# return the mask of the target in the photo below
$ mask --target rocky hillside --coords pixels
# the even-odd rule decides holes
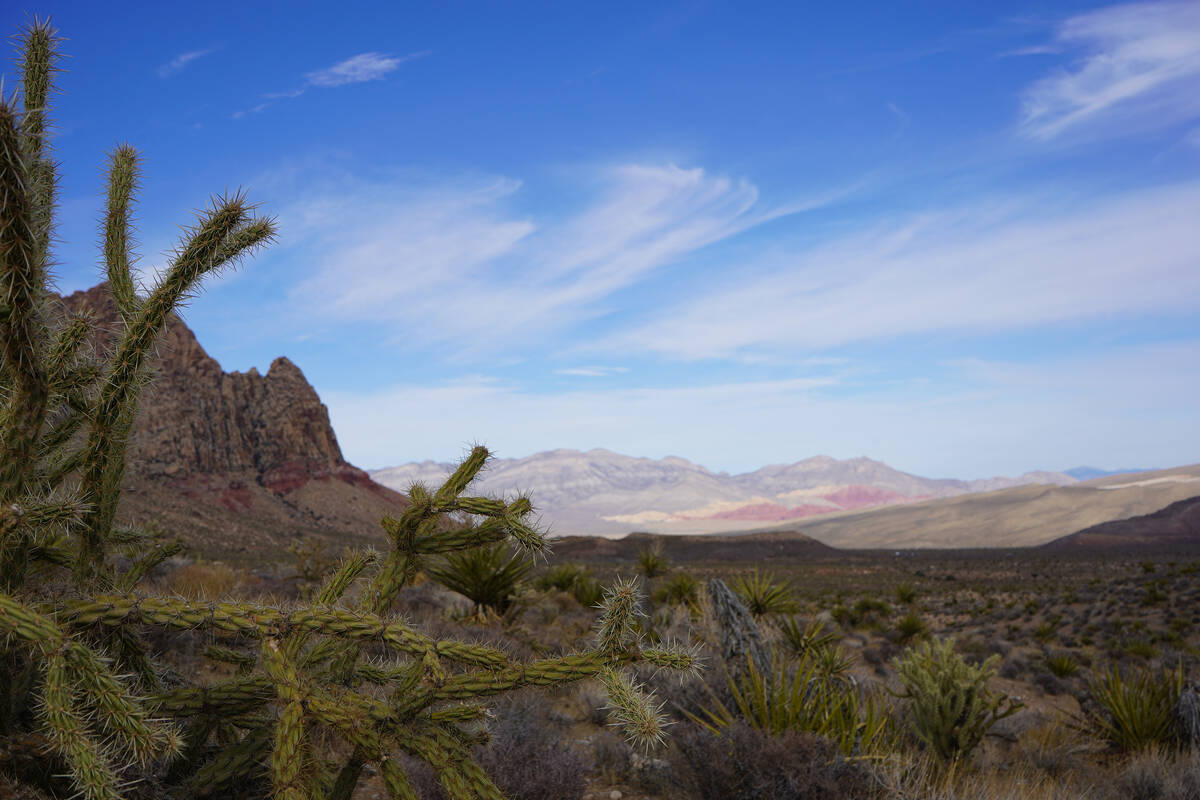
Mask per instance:
[[[170,533],[183,535],[200,549],[212,553],[276,554],[299,536],[316,536],[343,544],[379,539],[378,518],[404,510],[405,497],[373,481],[367,473],[345,462],[324,405],[299,368],[283,356],[275,360],[264,376],[255,369],[245,373],[223,371],[217,361],[209,356],[183,321],[173,316],[159,342],[156,380],[143,394],[133,428],[120,516],[131,522],[156,524]],[[107,352],[120,325],[118,311],[105,284],[61,298],[66,312],[88,311],[97,321],[96,349]]]
[[[1132,550],[1200,551],[1200,496],[1194,496],[1174,503],[1153,513],[1098,524],[1045,544],[1044,549],[1060,551],[1081,551],[1092,549],[1134,551]],[[1200,485],[1195,490],[1200,492]]]
[[[680,534],[700,534],[762,527],[764,523],[782,522],[863,509],[904,504],[1035,483],[1069,485],[1076,480],[1062,473],[1029,473],[1018,478],[996,478],[974,481],[926,478],[906,473],[869,458],[840,460],[820,455],[791,464],[771,465],[746,474],[717,473],[674,455],[659,460],[632,457],[599,448],[584,452],[561,448],[520,459],[496,459],[478,482],[478,492],[499,495],[527,490],[552,532],[563,535],[617,535],[634,531]],[[415,481],[436,485],[451,471],[453,464],[427,461],[372,471],[372,478],[399,491],[405,490]]]

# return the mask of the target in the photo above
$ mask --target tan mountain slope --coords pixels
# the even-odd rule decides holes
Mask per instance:
[[[1109,476],[1067,486],[1032,485],[903,505],[827,515],[796,524],[758,528],[759,532],[793,530],[836,548],[939,548],[1020,547],[1040,545],[1100,523],[1152,513],[1178,501],[1200,494],[1200,464],[1126,475]]]
[[[157,525],[170,535],[180,535],[202,553],[275,557],[299,537],[314,536],[342,545],[380,539],[379,519],[385,514],[397,514],[407,507],[406,497],[371,480],[367,473],[344,461],[325,406],[298,367],[285,358],[276,358],[266,375],[223,371],[178,316],[171,319],[158,345],[157,379],[142,396],[132,433],[119,518],[129,522]],[[106,351],[120,327],[118,312],[106,284],[62,298],[64,308],[76,314],[86,307],[97,321],[96,348]]]

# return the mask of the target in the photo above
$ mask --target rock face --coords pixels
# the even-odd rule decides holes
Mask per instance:
[[[367,473],[345,462],[324,405],[299,368],[285,357],[275,358],[265,376],[255,370],[227,373],[206,353],[184,321],[173,316],[159,340],[155,380],[142,394],[130,439],[122,514],[142,523],[152,519],[207,543],[215,541],[236,551],[271,550],[299,534],[360,539],[377,534],[379,517],[407,507],[403,496],[372,481]],[[121,325],[119,314],[106,283],[61,299],[72,314],[87,309],[97,321],[96,348],[107,354]]]

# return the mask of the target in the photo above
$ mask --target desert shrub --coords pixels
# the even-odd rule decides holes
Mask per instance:
[[[1118,774],[1112,784],[1112,800],[1194,800],[1200,796],[1200,752],[1195,751],[1179,754],[1152,747],[1133,757]]]
[[[894,595],[898,603],[905,605],[915,603],[918,595],[916,589],[910,583],[904,582],[897,585],[894,590]]]
[[[588,575],[577,580],[570,591],[580,605],[586,608],[593,608],[599,606],[604,596],[604,586],[596,579]]]
[[[185,598],[199,600],[216,600],[227,599],[240,580],[240,573],[231,566],[217,562],[198,562],[184,565],[170,573],[166,578],[167,588]]]
[[[681,800],[866,800],[876,796],[875,781],[869,768],[861,762],[847,760],[827,741],[812,735],[790,731],[772,734],[738,721],[724,728],[718,733],[699,725],[680,725],[673,734],[677,745],[671,752],[680,778],[679,792],[667,796]]]
[[[586,790],[585,776],[593,765],[586,755],[565,743],[562,728],[554,723],[549,707],[540,697],[530,696],[507,699],[495,710],[496,720],[489,726],[490,736],[487,745],[476,745],[473,752],[478,764],[485,769],[505,797],[511,800],[578,800]],[[448,796],[433,771],[426,765],[410,762],[414,786],[422,800],[445,800]]]
[[[665,574],[670,568],[669,560],[664,556],[664,546],[661,540],[657,540],[652,544],[641,548],[637,555],[637,569],[648,580]]]
[[[899,619],[895,625],[895,636],[897,642],[904,643],[928,634],[928,626],[924,619],[915,611],[910,611]]]
[[[954,638],[928,641],[908,650],[894,662],[904,691],[900,696],[906,701],[906,720],[912,732],[945,762],[967,758],[994,724],[1023,707],[1020,702],[988,687],[988,681],[994,676],[998,655],[977,666],[969,665],[954,649]]]
[[[794,613],[798,608],[789,585],[777,583],[771,573],[761,573],[757,569],[748,575],[740,575],[734,579],[731,587],[755,617],[773,614],[785,614]]]
[[[152,351],[170,316],[206,277],[274,239],[274,221],[258,216],[242,194],[215,198],[182,240],[151,292],[138,294],[130,273],[131,205],[139,180],[139,154],[124,144],[111,153],[103,233],[105,274],[119,314],[112,351],[94,358],[85,344],[97,333],[87,315],[69,316],[50,303],[48,274],[57,166],[49,156],[46,134],[60,39],[48,23],[34,19],[20,35],[21,111],[7,95],[0,99],[0,502],[0,773],[22,793],[104,800],[126,797],[350,798],[370,764],[391,796],[413,797],[413,789],[399,757],[404,752],[430,764],[452,797],[497,797],[500,791],[472,756],[487,698],[529,686],[562,684],[594,676],[606,687],[618,722],[640,743],[658,740],[665,722],[624,668],[634,660],[677,670],[695,665],[690,652],[645,646],[634,629],[640,597],[634,582],[620,582],[606,594],[593,647],[566,656],[522,664],[497,647],[454,639],[435,640],[392,613],[399,594],[430,557],[512,542],[533,553],[545,550],[545,536],[527,524],[531,501],[463,496],[491,455],[477,446],[436,492],[414,484],[401,517],[381,520],[388,550],[351,553],[338,564],[311,601],[290,606],[200,601],[147,591],[143,578],[179,548],[115,523],[130,431],[141,390],[151,381]],[[200,676],[172,673],[155,653],[202,637],[210,640],[204,654],[220,667]],[[446,526],[442,522],[459,512],[484,518],[481,523]]]
[[[819,620],[811,620],[802,626],[795,616],[791,615],[778,624],[783,641],[789,652],[797,656],[803,656],[811,652],[833,645],[837,638],[836,634],[829,632]]]
[[[440,563],[430,566],[427,571],[430,578],[471,600],[477,609],[489,609],[503,615],[509,609],[522,581],[534,567],[532,561],[528,556],[504,542],[499,542],[445,555]]]
[[[1121,751],[1136,751],[1155,745],[1169,745],[1177,742],[1179,734],[1175,712],[1184,683],[1183,667],[1179,665],[1175,670],[1164,670],[1156,673],[1147,669],[1123,672],[1115,666],[1090,678],[1087,684],[1090,696],[1097,706],[1083,719],[1083,725],[1101,739]]]
[[[831,672],[825,662],[814,654],[803,656],[796,662],[789,663],[775,654],[771,675],[763,675],[751,659],[747,659],[747,669],[727,675],[726,688],[732,703],[726,704],[714,692],[711,706],[705,707],[700,715],[686,714],[694,721],[717,733],[739,721],[759,730],[778,735],[791,731],[816,735],[830,740],[844,756],[880,752],[886,749],[892,740],[893,731],[885,704],[881,698],[858,687],[842,668],[843,656],[836,671]]]
[[[556,565],[534,580],[534,584],[537,589],[544,591],[554,589],[562,591],[570,591],[579,580],[589,576],[588,570],[580,564],[565,563]]]
[[[682,605],[691,608],[696,608],[700,595],[700,581],[692,574],[685,572],[677,572],[659,584],[652,596],[655,601],[671,605]]]
[[[1072,677],[1078,673],[1080,666],[1079,662],[1072,654],[1065,652],[1056,652],[1047,655],[1044,660],[1047,669],[1055,676],[1059,678],[1068,678]]]

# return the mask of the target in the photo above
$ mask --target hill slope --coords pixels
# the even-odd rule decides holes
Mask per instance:
[[[1112,476],[1067,486],[1027,486],[892,507],[829,516],[797,526],[776,526],[756,529],[761,532],[793,530],[837,548],[931,548],[1020,547],[1041,545],[1096,524],[1153,513],[1175,502],[1200,494],[1200,464],[1137,474]]]
[[[1173,503],[1154,513],[1101,523],[1053,541],[1043,546],[1047,550],[1125,549],[1200,550],[1200,495]]]

